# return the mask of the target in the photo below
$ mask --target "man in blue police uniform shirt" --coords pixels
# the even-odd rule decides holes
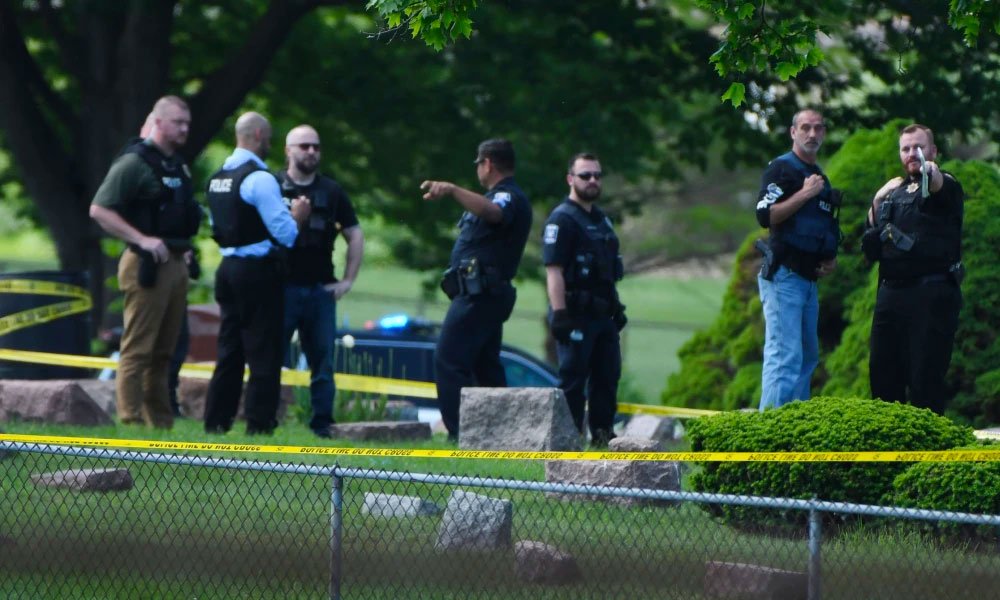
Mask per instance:
[[[459,222],[460,233],[452,251],[448,269],[442,281],[442,288],[452,301],[444,321],[435,353],[435,366],[438,402],[449,439],[457,440],[459,429],[459,409],[461,388],[470,386],[501,387],[506,386],[506,377],[499,358],[503,324],[511,315],[517,293],[510,281],[515,277],[533,219],[528,199],[514,180],[515,155],[512,143],[503,139],[491,139],[480,143],[475,163],[479,182],[488,191],[482,195],[446,181],[424,181],[421,185],[426,200],[434,200],[447,196],[454,198],[466,211]]]
[[[763,176],[756,211],[758,223],[771,231],[768,243],[757,243],[765,256],[758,281],[765,322],[765,338],[760,409],[776,408],[795,400],[807,400],[810,396],[810,379],[819,359],[817,280],[835,270],[840,236],[837,215],[839,211],[839,192],[833,190],[816,161],[826,130],[822,114],[805,108],[794,115],[790,131],[793,146],[791,151],[771,161]]]
[[[231,428],[237,412],[243,380],[244,366],[249,365],[250,373],[246,391],[246,426],[248,434],[270,434],[277,425],[276,415],[279,401],[282,354],[285,266],[281,248],[291,248],[298,236],[298,232],[310,215],[309,202],[300,198],[293,200],[289,211],[283,200],[278,181],[263,161],[269,150],[272,130],[268,121],[259,113],[249,112],[240,116],[235,125],[237,148],[208,183],[207,199],[211,210],[213,237],[219,245],[223,259],[216,273],[215,296],[221,310],[217,363],[210,382],[205,409],[205,430],[210,433],[224,433]]]
[[[619,300],[616,284],[623,276],[618,240],[610,220],[596,204],[601,192],[602,170],[598,159],[594,154],[580,153],[569,161],[567,177],[569,196],[550,215],[543,232],[543,262],[546,268],[546,284],[551,311],[551,330],[557,344],[560,382],[576,426],[582,433],[585,403],[589,400],[589,425],[592,447],[605,447],[614,436],[613,423],[617,406],[617,389],[621,374],[621,353],[619,332],[625,325],[624,307]]]

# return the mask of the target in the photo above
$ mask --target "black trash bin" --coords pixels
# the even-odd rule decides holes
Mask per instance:
[[[0,273],[0,349],[20,350],[89,356],[90,350],[90,315],[91,299],[87,288],[88,277],[84,272],[36,271],[17,273]],[[4,360],[0,360],[0,379],[68,379],[89,377],[89,370],[58,365],[46,365]]]

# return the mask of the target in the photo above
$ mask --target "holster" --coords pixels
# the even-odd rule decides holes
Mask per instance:
[[[154,288],[156,284],[158,265],[153,254],[143,249],[136,245],[130,245],[129,248],[139,256],[139,267],[137,276],[137,280],[140,286],[147,289]]]
[[[780,265],[776,259],[775,255],[771,246],[766,240],[759,239],[754,242],[754,246],[762,255],[762,261],[760,270],[760,274],[762,278],[768,281],[772,281],[775,273]]]

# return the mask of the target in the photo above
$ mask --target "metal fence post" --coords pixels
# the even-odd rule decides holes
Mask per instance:
[[[337,467],[334,467],[332,474],[330,525],[330,565],[329,598],[333,600],[340,600],[341,596],[340,592],[342,575],[341,571],[342,559],[343,477],[337,474]]]
[[[821,512],[814,507],[811,507],[809,513],[808,543],[809,549],[808,586],[808,592],[807,596],[808,600],[820,600],[821,596],[821,541],[822,535]]]

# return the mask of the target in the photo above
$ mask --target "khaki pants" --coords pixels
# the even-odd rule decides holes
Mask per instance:
[[[188,271],[182,256],[172,253],[168,261],[158,266],[155,287],[143,288],[138,283],[139,255],[131,250],[126,250],[120,260],[118,271],[119,286],[124,294],[124,325],[117,378],[117,412],[123,424],[142,423],[160,428],[172,428],[173,416],[169,401],[167,382],[170,361],[176,345],[185,311],[188,282]]]

